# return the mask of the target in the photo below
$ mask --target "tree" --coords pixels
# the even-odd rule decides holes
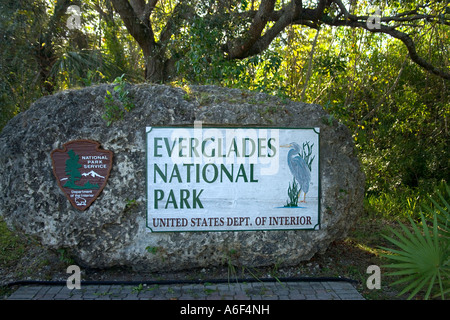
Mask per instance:
[[[39,85],[39,68],[36,57],[30,53],[34,52],[33,41],[39,37],[40,26],[46,21],[45,6],[41,1],[20,0],[18,1],[0,1],[0,106],[0,130],[6,124],[8,120],[18,113],[25,110],[31,102],[42,95],[42,89]]]
[[[139,0],[111,0],[115,9],[121,17],[128,31],[138,43],[142,50],[146,65],[146,79],[153,82],[165,82],[175,75],[177,63],[189,49],[187,46],[176,43],[183,31],[201,21],[210,24],[220,24],[223,32],[217,36],[216,47],[221,50],[227,60],[242,59],[260,54],[267,49],[274,39],[285,31],[287,27],[295,25],[316,29],[324,25],[331,26],[335,28],[344,27],[363,29],[373,33],[382,33],[401,41],[406,48],[410,59],[427,71],[445,79],[450,79],[449,65],[439,66],[423,57],[427,55],[419,51],[416,46],[420,41],[420,35],[426,33],[429,28],[447,28],[450,24],[450,8],[447,1],[395,1],[387,7],[388,16],[377,17],[364,12],[365,6],[362,1],[323,0],[309,1],[294,0],[288,1],[262,0],[243,0],[239,1],[219,0],[181,0],[177,1]],[[369,0],[369,4],[378,5],[384,2]]]
[[[78,163],[79,159],[79,157],[71,148],[68,152],[69,157],[70,158],[66,160],[66,166],[65,171],[68,177],[69,177],[68,180],[64,186],[64,187],[73,188],[79,187],[74,183],[81,179],[81,174],[78,169],[82,167],[82,165]]]
[[[88,180],[83,186],[79,186],[74,183],[81,179],[82,175],[79,170],[82,166],[79,162],[79,156],[71,148],[68,152],[69,157],[66,161],[65,171],[68,177],[68,181],[64,185],[64,187],[72,189],[99,189],[99,184],[93,184]]]
[[[66,12],[69,6],[73,4],[71,0],[56,0],[53,14],[47,17],[48,21],[45,25],[41,25],[42,29],[43,29],[34,43],[32,43],[33,53],[39,68],[39,77],[40,87],[44,95],[45,94],[52,94],[55,90],[55,76],[52,72],[53,65],[54,65],[58,58],[57,47],[58,41],[61,37],[62,30],[64,29],[63,17],[66,16]],[[79,4],[77,0],[75,3]]]

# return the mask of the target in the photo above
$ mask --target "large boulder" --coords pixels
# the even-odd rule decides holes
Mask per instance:
[[[184,89],[170,86],[141,84],[126,86],[135,107],[120,120],[112,122],[109,126],[102,116],[105,112],[105,98],[107,91],[114,92],[112,85],[101,85],[75,90],[69,90],[39,99],[26,111],[14,117],[0,133],[0,213],[10,228],[33,237],[48,248],[65,249],[79,265],[100,268],[116,266],[131,266],[136,270],[163,271],[222,265],[231,259],[234,264],[246,266],[262,266],[274,264],[291,265],[311,258],[316,252],[324,252],[330,243],[345,236],[358,214],[362,212],[364,185],[364,177],[355,152],[351,134],[346,127],[328,115],[321,106],[289,101],[265,94],[210,86],[192,86]],[[146,126],[192,125],[196,119],[210,125],[298,127],[320,127],[320,164],[321,195],[320,212],[321,230],[196,232],[150,233],[146,231]],[[80,211],[73,207],[59,187],[52,170],[51,152],[76,139],[88,139],[100,142],[102,148],[114,152],[113,166],[107,183],[100,195],[86,211]]]

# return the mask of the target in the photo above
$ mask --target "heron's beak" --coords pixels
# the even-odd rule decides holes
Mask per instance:
[[[286,144],[288,145],[282,145],[279,147],[288,148],[292,147],[292,145],[290,144]]]

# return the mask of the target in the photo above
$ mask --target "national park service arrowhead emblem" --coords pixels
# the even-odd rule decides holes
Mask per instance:
[[[100,149],[100,143],[89,140],[74,140],[64,144],[62,149],[56,149],[51,152],[51,156],[53,168],[53,172],[56,178],[58,185],[74,207],[82,211],[87,209],[95,200],[99,195],[105,186],[111,170],[113,154],[111,151]]]

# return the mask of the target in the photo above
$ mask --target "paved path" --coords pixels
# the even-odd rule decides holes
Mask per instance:
[[[127,284],[87,285],[82,283],[80,289],[69,289],[63,285],[27,285],[21,286],[9,296],[7,300],[365,300],[350,282],[340,281],[308,282],[300,282],[260,282],[226,283],[182,284],[167,284],[131,285]]]

